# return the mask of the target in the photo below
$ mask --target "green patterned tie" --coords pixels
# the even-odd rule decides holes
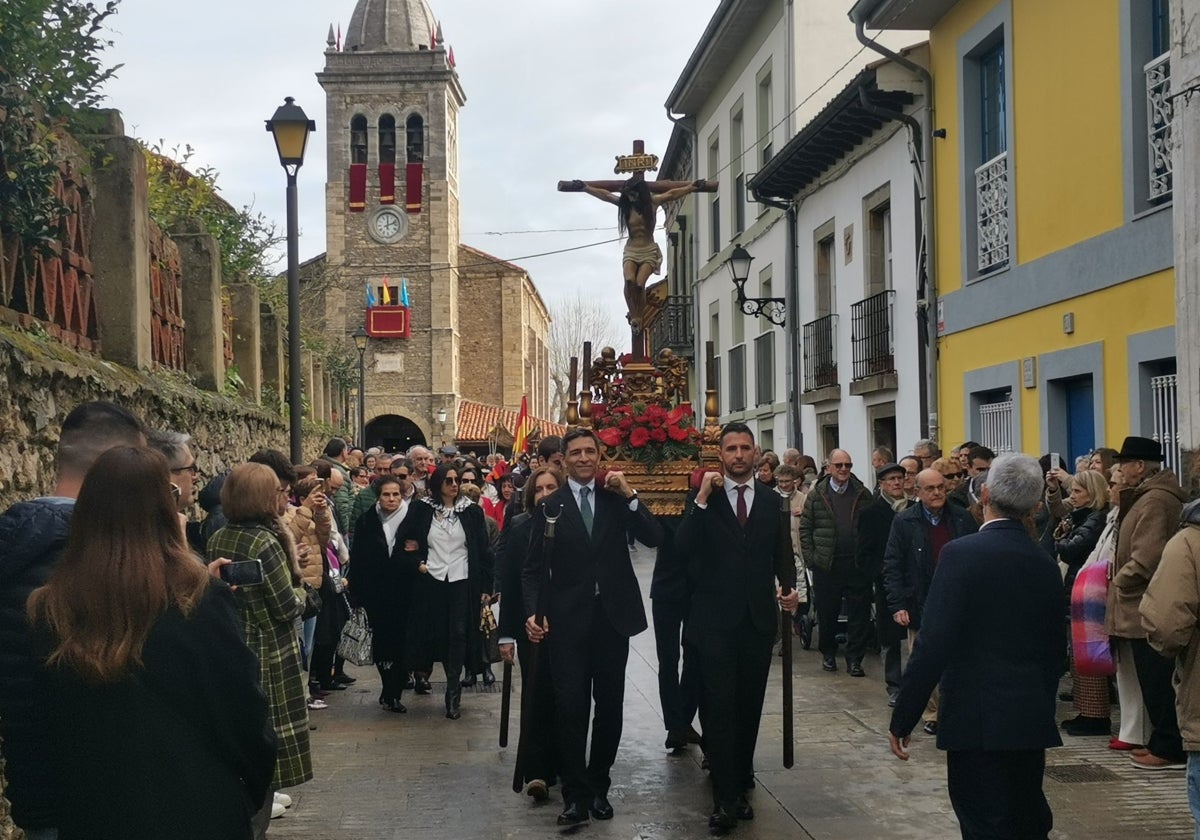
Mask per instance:
[[[592,535],[593,521],[593,510],[590,500],[590,496],[592,492],[591,488],[587,486],[582,486],[580,490],[581,501],[580,508],[582,518],[589,537]]]

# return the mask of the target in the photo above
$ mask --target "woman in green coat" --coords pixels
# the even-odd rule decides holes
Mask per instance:
[[[221,490],[221,502],[229,523],[210,538],[207,548],[209,559],[228,558],[233,561],[260,560],[263,567],[263,584],[240,586],[237,590],[239,612],[248,647],[258,656],[262,688],[267,698],[271,721],[279,743],[270,794],[254,821],[257,838],[265,835],[276,791],[301,784],[312,778],[307,706],[297,630],[303,599],[293,542],[278,517],[286,506],[288,488],[281,486],[273,470],[263,464],[247,463],[233,469]]]

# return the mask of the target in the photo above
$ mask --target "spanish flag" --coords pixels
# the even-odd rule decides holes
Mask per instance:
[[[522,396],[521,404],[514,433],[514,442],[512,452],[514,459],[526,450],[531,424],[528,417],[527,406],[527,396]]]

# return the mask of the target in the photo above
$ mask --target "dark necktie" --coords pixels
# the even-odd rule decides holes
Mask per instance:
[[[580,498],[581,496],[580,509],[581,515],[589,538],[592,534],[593,522],[593,510],[590,500],[591,488],[587,486],[580,487]]]
[[[736,507],[736,513],[738,522],[740,526],[744,527],[748,518],[748,513],[745,498],[745,493],[747,489],[747,485],[741,485],[736,488],[738,495]]]

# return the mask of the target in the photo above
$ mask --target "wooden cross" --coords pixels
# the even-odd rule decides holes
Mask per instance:
[[[615,156],[614,174],[631,173],[628,180],[597,180],[587,181],[561,180],[556,184],[559,192],[581,192],[586,185],[613,192],[619,192],[627,183],[645,180],[645,172],[658,170],[658,156],[645,153],[644,140],[634,140],[632,146],[632,154]],[[647,183],[652,194],[663,193],[676,188],[689,185],[693,181],[677,181],[655,180]],[[698,192],[712,193],[717,191],[719,183],[709,180]]]

